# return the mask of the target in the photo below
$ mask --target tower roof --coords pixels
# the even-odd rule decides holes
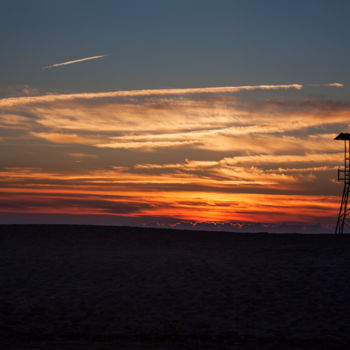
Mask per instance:
[[[350,133],[341,133],[333,140],[350,140]]]

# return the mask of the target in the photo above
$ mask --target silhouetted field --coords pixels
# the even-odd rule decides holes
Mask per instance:
[[[11,226],[2,225],[0,231],[0,342],[7,349],[230,349],[350,349],[350,236],[298,235],[240,234],[220,232],[185,231],[118,227],[45,225]]]

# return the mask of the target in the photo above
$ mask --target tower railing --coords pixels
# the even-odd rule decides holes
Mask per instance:
[[[345,169],[340,169],[339,167],[338,172],[338,181],[343,181],[347,182],[350,181],[350,176],[349,172]]]

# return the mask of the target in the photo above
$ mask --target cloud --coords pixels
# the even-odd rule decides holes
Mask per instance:
[[[151,204],[139,202],[133,202],[120,200],[112,200],[104,198],[71,196],[50,196],[48,195],[36,198],[32,198],[23,195],[19,196],[11,196],[0,198],[0,212],[6,211],[7,212],[30,212],[35,213],[39,211],[46,213],[63,213],[68,211],[72,214],[86,214],[90,213],[126,215],[131,215],[143,210],[151,207]]]
[[[344,84],[335,82],[333,83],[328,84],[328,86],[333,87],[344,87]]]
[[[241,191],[251,188],[258,189],[262,186],[268,189],[284,190],[291,191],[303,188],[306,193],[311,181],[315,180],[315,173],[335,170],[334,161],[341,158],[341,152],[337,157],[326,154],[317,154],[301,156],[289,155],[241,156],[230,158],[224,158],[218,161],[199,161],[186,159],[185,162],[177,163],[149,164],[136,164],[133,168],[145,174],[145,178],[150,174],[155,173],[160,177],[167,175],[168,180],[174,173],[174,178],[186,174],[190,175],[189,177],[183,176],[182,182],[203,184],[215,186],[218,191],[226,191],[232,186],[239,186]]]
[[[25,129],[25,128],[29,129],[31,126],[30,119],[29,119],[25,116],[19,115],[15,113],[1,113],[0,111],[0,125],[2,128],[15,129]]]
[[[31,193],[2,193],[0,201],[0,212],[7,213],[51,213],[62,214],[66,213],[79,215],[86,214],[94,215],[103,214],[144,218],[151,217],[156,218],[160,221],[190,220],[194,223],[203,222],[215,222],[220,223],[229,222],[264,223],[302,222],[307,223],[315,222],[319,217],[328,219],[337,212],[338,197],[324,196],[253,194],[229,193],[225,194],[193,192],[180,193],[176,192],[159,192],[155,195],[149,193],[142,196],[137,192],[134,196],[131,191],[128,198],[116,198],[108,197],[108,193],[98,195],[90,193],[86,189],[84,194],[74,193],[63,193],[56,189],[55,193],[51,188],[51,193],[47,191],[35,196]]]
[[[78,59],[64,62],[58,63],[43,67],[42,69],[49,69],[61,66],[63,66],[78,63],[86,61],[93,60],[101,58],[108,56],[109,55],[101,55],[97,56],[94,56]]]
[[[163,96],[115,98],[59,101],[36,104],[15,105],[4,109],[4,113],[0,113],[0,124],[7,128],[27,129],[31,136],[42,138],[54,143],[91,145],[98,148],[125,149],[140,151],[155,151],[159,149],[179,148],[183,147],[220,152],[249,152],[268,153],[281,151],[302,152],[318,151],[325,148],[334,151],[340,146],[333,142],[334,135],[321,129],[330,125],[337,131],[349,122],[350,105],[343,102],[310,100],[285,100],[249,101],[228,95],[224,96],[214,94],[208,99],[206,95],[195,96],[190,94],[181,96]],[[309,127],[315,129],[307,139],[298,135],[306,132]]]
[[[8,107],[23,104],[27,104],[74,100],[85,100],[106,98],[121,97],[155,96],[187,95],[196,94],[202,94],[237,93],[243,91],[250,91],[263,90],[267,91],[293,89],[301,90],[304,85],[298,84],[280,84],[278,85],[264,85],[242,86],[211,87],[195,88],[150,89],[102,92],[87,93],[65,94],[53,94],[28,97],[30,96],[7,98],[0,99],[0,107]]]
[[[1,95],[6,96],[28,96],[39,95],[40,93],[40,89],[30,86],[26,84],[20,84],[18,85],[11,85],[5,88],[0,88],[0,91]]]
[[[55,172],[32,168],[7,168],[0,172],[1,191],[0,196],[0,212],[24,213],[91,215],[111,215],[117,217],[128,217],[146,225],[151,219],[169,226],[174,222],[189,221],[193,223],[208,222],[223,223],[227,222],[260,223],[272,224],[293,222],[309,224],[316,222],[327,222],[335,216],[338,209],[338,196],[314,194],[308,190],[313,186],[314,177],[309,173],[327,171],[332,168],[317,167],[305,168],[277,169],[275,168],[263,169],[248,163],[240,165],[230,163],[230,160],[208,161],[187,160],[181,163],[169,164],[141,164],[134,167],[120,167],[72,173],[71,170]]]
[[[98,156],[94,154],[78,153],[68,153],[69,156],[75,158],[92,158],[94,159],[98,157]]]
[[[336,82],[332,83],[320,84],[310,84],[310,86],[317,87],[336,87],[340,88],[344,87],[344,84]]]
[[[166,222],[258,222],[294,221],[311,223],[337,214],[339,185],[330,182],[336,175],[335,167],[343,162],[343,146],[333,140],[339,131],[346,131],[349,123],[350,107],[349,103],[332,100],[310,99],[299,84],[279,85],[238,86],[189,89],[166,89],[102,92],[87,94],[58,94],[0,99],[0,136],[6,139],[4,151],[8,156],[0,169],[1,197],[6,203],[13,195],[13,212],[51,213],[57,196],[57,213],[125,216],[145,220],[157,218]],[[131,207],[123,212],[124,203],[132,203]],[[242,90],[250,93],[232,95]],[[7,211],[4,204],[0,211]]]
[[[241,192],[249,191],[268,192],[272,190],[292,192],[296,190],[301,190],[307,193],[318,187],[317,183],[310,186],[310,181],[315,181],[315,174],[334,170],[337,160],[341,159],[341,152],[337,156],[325,154],[314,154],[302,156],[290,155],[238,156],[230,158],[226,157],[216,161],[187,159],[183,162],[173,163],[137,163],[130,167],[124,167],[116,166],[111,169],[72,173],[68,172],[46,172],[39,169],[25,168],[8,168],[0,172],[0,180],[4,186],[8,183],[16,183],[16,188],[21,184],[37,184],[38,179],[42,185],[54,183],[60,186],[64,186],[68,191],[77,191],[76,183],[79,183],[82,189],[87,188],[101,191],[101,186],[107,186],[112,195],[114,188],[120,192],[132,188],[142,193],[150,191],[156,192],[165,186],[168,191],[179,191],[182,185],[182,191],[195,191],[195,187],[214,190],[219,193],[231,193],[234,186]],[[81,157],[80,153],[73,156]]]
[[[294,89],[298,90],[302,90],[303,84],[292,83],[294,84],[272,84],[250,85],[235,86],[213,87],[189,88],[150,89],[134,90],[125,90],[105,92],[80,93],[68,94],[55,94],[53,93],[44,95],[34,96],[12,97],[0,99],[0,107],[7,107],[24,104],[33,104],[49,102],[80,100],[103,99],[109,98],[128,97],[167,96],[196,95],[194,94],[220,94],[237,93],[245,91],[270,91]],[[310,84],[310,86],[321,87],[321,86],[330,87],[343,87],[344,85],[340,83],[329,83],[327,84]],[[105,57],[106,55],[97,57]]]
[[[101,141],[101,139],[88,137],[80,136],[76,134],[72,133],[61,133],[35,132],[31,132],[31,135],[40,138],[42,138],[48,141],[56,143],[66,143],[70,144],[74,143],[91,145],[96,144],[96,143]]]

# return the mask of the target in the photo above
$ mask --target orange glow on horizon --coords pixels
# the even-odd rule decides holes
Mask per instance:
[[[0,213],[17,213],[77,215],[100,215],[139,219],[139,223],[158,220],[172,225],[175,221],[235,223],[285,223],[330,224],[338,209],[338,188],[334,181],[336,170],[343,158],[342,148],[334,140],[333,130],[347,125],[350,115],[350,105],[326,100],[311,100],[305,95],[302,84],[147,90],[65,94],[51,94],[0,99],[0,126],[6,131],[0,140],[10,156],[0,169]],[[256,94],[263,92],[273,97],[279,90],[279,97],[262,99]],[[300,94],[294,99],[281,97],[289,93]]]

